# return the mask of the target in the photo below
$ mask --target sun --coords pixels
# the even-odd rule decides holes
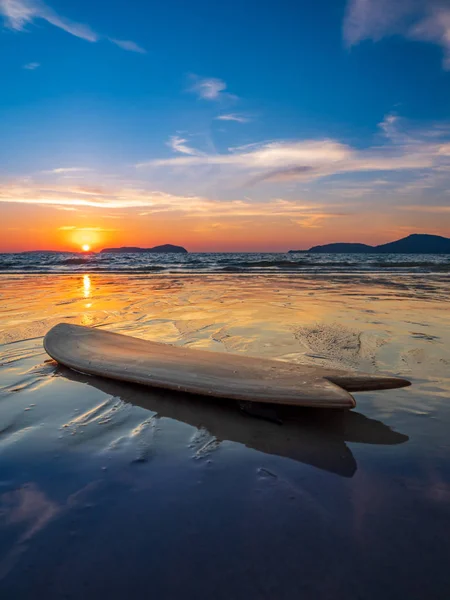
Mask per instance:
[[[83,244],[81,247],[82,251],[84,252],[88,252],[90,249],[90,245],[88,244]]]

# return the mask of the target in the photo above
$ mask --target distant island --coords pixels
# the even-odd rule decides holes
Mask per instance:
[[[100,254],[105,253],[188,253],[188,251],[183,247],[170,244],[165,244],[150,248],[130,247],[106,248],[101,250]]]
[[[372,246],[360,243],[333,243],[311,247],[307,252],[314,253],[378,253],[423,254],[450,254],[450,238],[446,238],[441,236],[426,234],[413,234],[396,241],[376,246]],[[305,252],[306,251],[290,250],[289,253]]]

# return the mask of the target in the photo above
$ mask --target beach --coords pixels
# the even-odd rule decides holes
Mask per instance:
[[[344,264],[334,273],[155,273],[92,273],[80,262],[76,273],[0,274],[0,591],[3,598],[114,598],[151,596],[161,599],[172,598],[383,599],[447,598],[450,587],[448,528],[450,524],[450,332],[448,271],[414,272],[414,266],[386,272],[346,271]],[[119,333],[192,348],[375,373],[386,372],[412,380],[409,388],[355,394],[356,409],[346,412],[305,409],[279,410],[281,424],[247,416],[231,401],[210,402],[183,394],[149,389],[91,377],[58,366],[43,350],[42,337],[58,322],[98,327]]]

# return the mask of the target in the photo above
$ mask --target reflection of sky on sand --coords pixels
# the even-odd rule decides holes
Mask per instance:
[[[0,378],[0,588],[7,598],[98,597],[98,589],[111,598],[139,596],[151,580],[152,592],[157,598],[194,597],[235,598],[264,597],[255,582],[274,598],[363,598],[373,600],[383,597],[438,598],[448,582],[447,574],[449,506],[450,326],[440,293],[404,282],[363,282],[281,277],[236,277],[136,278],[89,275],[89,285],[80,276],[3,278],[0,310],[2,349]],[[357,395],[357,409],[350,413],[283,411],[283,426],[249,417],[227,402],[214,405],[194,398],[119,384],[58,369],[42,350],[42,334],[57,321],[92,324],[127,334],[210,350],[269,356],[280,359],[396,373],[414,379],[412,388]],[[167,577],[168,566],[177,568],[177,577]]]
[[[48,499],[37,487],[34,483],[26,483],[18,489],[0,494],[0,511],[7,528],[13,526],[17,527],[21,532],[10,551],[0,559],[0,580],[7,575],[10,570],[14,568],[20,557],[27,550],[27,543],[47,525],[59,512],[59,506]]]

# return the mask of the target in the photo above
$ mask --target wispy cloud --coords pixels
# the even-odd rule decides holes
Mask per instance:
[[[202,219],[243,218],[281,218],[290,220],[298,224],[302,222],[312,224],[321,220],[342,217],[344,212],[338,203],[329,204],[277,198],[267,201],[245,199],[227,200],[214,200],[204,196],[194,196],[169,194],[161,191],[154,191],[136,188],[112,188],[94,196],[86,195],[78,188],[69,188],[62,186],[43,186],[31,182],[26,184],[18,182],[0,185],[0,202],[51,206],[55,208],[78,207],[104,210],[109,209],[141,209],[140,216],[159,215],[169,218],[173,215],[177,218]],[[66,231],[82,229],[88,231],[101,231],[95,227],[81,228],[74,225],[62,225],[59,230]]]
[[[4,18],[7,27],[16,31],[26,31],[26,26],[30,25],[39,20],[43,20],[58,28],[63,30],[72,35],[90,42],[96,42],[102,39],[109,39],[102,36],[93,30],[90,26],[73,21],[59,15],[50,7],[40,0],[0,0],[0,13]],[[110,39],[111,42],[126,50],[137,52],[145,52],[145,50],[133,42],[114,39]]]
[[[40,67],[41,66],[40,63],[36,62],[31,62],[24,65],[23,64],[23,69],[28,70],[34,70]]]
[[[11,29],[18,31],[24,31],[27,25],[39,19],[44,20],[53,25],[75,36],[91,42],[98,42],[99,36],[89,26],[72,21],[60,16],[48,6],[38,0],[0,0],[0,13],[4,16],[7,26]]]
[[[444,52],[443,66],[446,70],[450,70],[450,7],[436,6],[430,10],[426,18],[417,22],[409,32],[410,37],[417,40],[434,43],[440,45]]]
[[[86,172],[92,171],[92,169],[87,167],[59,167],[54,169],[46,170],[42,171],[43,174],[65,174],[69,173]]]
[[[200,155],[196,154],[162,159],[155,159],[137,164],[136,168],[172,168],[219,167],[226,171],[230,178],[246,176],[247,182],[268,181],[311,181],[340,174],[379,172],[394,173],[405,171],[412,171],[446,169],[450,170],[450,149],[449,136],[442,124],[438,126],[439,133],[435,136],[430,136],[431,124],[425,131],[409,125],[409,130],[400,118],[390,115],[379,125],[384,136],[383,143],[363,148],[355,148],[332,139],[315,140],[275,141],[235,148],[228,152]]]
[[[405,211],[420,212],[427,213],[450,214],[450,206],[446,205],[403,205],[398,208]]]
[[[332,140],[315,141],[310,140],[295,142],[273,142],[236,148],[231,152],[224,154],[211,154],[202,156],[180,157],[165,159],[157,159],[135,165],[139,168],[150,166],[179,166],[214,165],[222,166],[230,165],[240,168],[249,169],[286,168],[287,165],[298,166],[296,163],[304,162],[305,164],[318,163],[330,160],[334,161],[346,158],[351,151],[348,147]]]
[[[450,70],[450,8],[447,1],[437,0],[349,0],[344,21],[343,32],[345,42],[350,47],[355,45],[366,39],[377,41],[388,35],[402,35],[408,39],[438,44],[444,52],[443,67]]]
[[[191,82],[188,88],[188,91],[195,94],[200,98],[206,100],[218,101],[221,100],[236,100],[238,97],[225,91],[227,88],[227,84],[222,80],[218,78],[202,78],[194,74],[189,76]]]
[[[0,202],[49,206],[59,210],[79,210],[81,214],[89,214],[89,209],[118,214],[120,208],[133,216],[140,212],[169,219],[208,219],[218,222],[223,218],[245,219],[279,217],[306,228],[321,227],[326,220],[338,218],[349,208],[354,213],[389,214],[401,205],[430,206],[430,211],[441,224],[450,214],[446,209],[433,207],[446,204],[450,187],[450,122],[428,123],[415,123],[395,115],[387,115],[374,134],[373,143],[365,147],[353,146],[335,139],[270,141],[238,147],[222,153],[202,153],[191,145],[193,137],[179,132],[167,142],[178,155],[167,158],[155,158],[140,165],[139,178],[129,172],[130,166],[126,165],[122,173],[99,175],[83,166],[60,166],[19,179],[0,182]],[[425,216],[426,208],[410,209],[417,223]],[[250,183],[258,183],[249,199],[241,188]],[[288,195],[289,199],[273,198],[273,194]],[[402,218],[406,213],[403,209],[397,218]]]
[[[228,114],[223,114],[216,117],[216,120],[227,121],[232,121],[240,123],[245,123],[249,122],[250,118],[234,113],[230,113]]]
[[[188,140],[184,138],[177,136],[172,136],[167,144],[171,149],[177,152],[188,155],[197,156],[203,156],[203,153],[187,145]]]
[[[76,231],[95,232],[114,232],[119,230],[111,228],[95,227],[81,227],[73,225],[69,225],[71,226],[62,226],[58,228],[58,230],[63,231],[71,231],[78,230]]]
[[[121,40],[117,39],[109,38],[109,41],[121,48],[128,51],[144,54],[146,54],[146,50],[134,42],[133,41],[125,40]]]

